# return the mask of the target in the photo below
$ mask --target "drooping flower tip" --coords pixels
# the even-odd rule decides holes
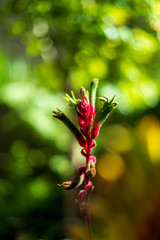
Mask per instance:
[[[85,177],[85,171],[86,167],[80,167],[78,170],[76,175],[74,179],[72,180],[74,181],[70,181],[64,182],[61,184],[57,184],[57,185],[62,187],[67,190],[68,190],[79,187],[83,182]]]
[[[54,114],[53,117],[58,119],[64,123],[69,129],[73,134],[80,145],[80,146],[84,147],[86,143],[86,141],[83,136],[73,123],[72,123],[64,113],[57,108],[57,111],[53,111]]]
[[[63,113],[60,109],[56,108],[58,110],[56,111],[51,111],[55,114],[51,116],[55,117],[53,118],[56,118],[61,119],[61,118],[63,114]]]
[[[73,182],[69,181],[66,181],[68,182],[64,182],[61,184],[57,184],[57,186],[63,187],[65,189],[70,189],[71,183]]]

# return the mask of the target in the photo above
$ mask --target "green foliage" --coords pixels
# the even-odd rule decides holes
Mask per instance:
[[[1,9],[2,17],[2,24],[6,18],[7,29],[10,29],[10,33],[17,38],[26,48],[26,53],[33,58],[37,57],[40,61],[35,67],[42,85],[52,91],[59,91],[67,86],[66,81],[71,84],[74,89],[78,89],[83,85],[89,85],[90,79],[97,77],[101,79],[107,91],[112,92],[116,91],[117,95],[117,100],[120,104],[119,110],[126,114],[138,109],[144,109],[150,107],[154,107],[158,101],[159,91],[156,90],[159,83],[159,66],[157,61],[160,57],[159,50],[159,26],[158,22],[159,16],[159,2],[155,0],[150,2],[145,0],[141,1],[109,1],[105,2],[101,1],[97,2],[93,0],[69,1],[63,0],[59,2],[50,0],[46,1],[25,1],[17,0],[16,4],[12,1],[4,2]],[[146,100],[149,96],[150,101]]]

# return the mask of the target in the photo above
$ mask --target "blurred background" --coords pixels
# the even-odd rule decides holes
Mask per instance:
[[[0,239],[7,240],[81,240],[86,239],[86,232],[83,220],[80,216],[78,206],[75,200],[80,189],[68,191],[58,188],[56,184],[73,178],[76,170],[84,161],[77,143],[69,131],[61,122],[52,119],[52,111],[57,107],[64,111],[76,125],[77,119],[74,110],[69,107],[63,98],[64,94],[74,90],[76,97],[80,97],[79,90],[82,85],[88,89],[91,80],[96,76],[100,79],[98,91],[98,96],[107,95],[110,99],[115,93],[118,107],[111,115],[101,130],[94,153],[97,158],[97,174],[93,181],[95,188],[90,199],[90,207],[92,222],[93,240],[160,240],[160,104],[159,100],[160,96],[160,0],[154,0],[60,0],[0,0],[0,147]],[[102,106],[97,100],[97,110]]]

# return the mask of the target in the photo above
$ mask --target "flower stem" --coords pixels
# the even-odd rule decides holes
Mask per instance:
[[[85,216],[85,222],[88,233],[88,240],[91,240],[91,224],[89,216]]]
[[[86,167],[87,167],[89,160],[90,155],[91,157],[92,148],[90,146],[91,141],[90,132],[90,128],[88,128],[86,132],[87,132],[86,137],[87,145],[86,160]],[[88,208],[87,215],[85,217],[85,221],[86,227],[88,234],[88,240],[91,240],[91,224],[89,214],[90,216],[89,211],[89,210]],[[90,181],[90,179],[86,174],[85,177],[85,189],[86,187]]]

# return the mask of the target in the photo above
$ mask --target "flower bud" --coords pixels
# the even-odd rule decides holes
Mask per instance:
[[[95,177],[96,173],[95,162],[94,164],[93,160],[90,160],[88,163],[86,170],[86,172],[85,172],[88,177],[90,178]]]

